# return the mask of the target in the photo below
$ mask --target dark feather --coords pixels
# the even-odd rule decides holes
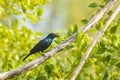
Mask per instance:
[[[49,47],[55,37],[57,37],[57,35],[53,33],[50,33],[47,37],[40,41],[31,49],[29,54],[23,59],[23,61],[29,56],[37,52],[41,52],[40,51],[42,52]]]

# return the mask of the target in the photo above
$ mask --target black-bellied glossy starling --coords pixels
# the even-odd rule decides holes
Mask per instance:
[[[49,47],[55,37],[57,37],[59,36],[54,33],[50,33],[47,37],[38,42],[30,51],[30,52],[23,60],[24,62],[26,58],[31,55],[37,53],[35,52],[40,52],[41,51],[42,52]]]

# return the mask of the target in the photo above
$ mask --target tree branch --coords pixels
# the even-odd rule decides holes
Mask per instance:
[[[107,21],[106,23],[101,30],[96,36],[91,43],[84,55],[81,59],[81,60],[77,67],[73,73],[70,80],[75,80],[75,79],[81,70],[83,66],[88,58],[90,54],[90,53],[94,47],[96,43],[102,36],[112,21],[118,13],[119,11],[120,13],[120,4],[118,7],[110,17]]]
[[[13,70],[1,73],[0,75],[0,79],[2,80],[11,78],[21,74],[30,70],[38,66],[44,62],[55,54],[63,49],[69,45],[73,42],[75,41],[76,37],[76,36],[78,33],[77,31],[76,33],[75,33],[70,37],[66,40],[60,44],[59,45],[48,52],[43,55],[45,56],[40,56],[40,57],[22,66]],[[87,31],[101,19],[104,15],[105,14],[109,11],[118,0],[110,0],[103,9],[100,10],[96,15],[97,16],[95,16],[89,21],[87,25],[80,30],[78,30],[80,31],[78,32],[83,31],[84,34],[86,31]]]

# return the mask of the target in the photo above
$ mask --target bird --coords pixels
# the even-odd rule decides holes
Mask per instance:
[[[41,40],[31,49],[29,54],[28,55],[24,57],[23,61],[27,60],[25,59],[27,58],[31,55],[36,53],[37,52],[42,52],[49,47],[54,39],[54,38],[58,37],[58,35],[54,33],[49,33],[48,36]]]

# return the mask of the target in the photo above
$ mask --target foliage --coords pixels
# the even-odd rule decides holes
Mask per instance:
[[[120,20],[119,18],[120,14],[114,21],[113,21],[108,29],[105,33],[105,34],[95,46],[90,56],[76,80],[119,80],[120,78],[120,58],[119,60],[120,54],[120,43],[119,24]],[[88,34],[83,35],[81,31],[76,37],[76,41],[60,52],[42,64],[36,68],[28,72],[11,79],[12,80],[69,80],[71,74],[77,66],[82,56],[85,52],[90,43],[93,38]],[[36,44],[38,40],[37,39],[41,37],[41,33],[36,32],[32,32],[32,31],[23,26],[19,30],[18,26],[18,22],[16,21],[13,26],[12,28],[4,26],[5,25],[0,25],[0,57],[1,55],[0,62],[0,72],[3,72],[14,69],[34,59],[40,55],[39,53],[31,56],[24,62],[22,60],[25,55],[28,54],[30,49]],[[71,35],[79,29],[79,26],[75,25],[73,26],[69,26],[68,31],[65,32],[67,33],[63,35],[59,32],[57,33],[61,36],[58,38],[56,38],[52,45],[49,49],[56,46],[60,43],[65,40]],[[38,3],[37,2],[29,6],[28,2],[26,2],[27,0],[12,0],[17,4],[13,4],[16,5],[22,5],[21,8],[26,15],[28,15],[29,10],[33,11],[34,13],[33,6]],[[96,26],[95,30],[99,31],[103,26],[107,18],[108,17],[106,17],[100,21]],[[88,21],[87,19],[84,19],[80,21],[85,25]],[[1,0],[0,0],[0,4],[8,4],[2,0]],[[33,0],[28,0],[31,4]],[[11,11],[13,11],[14,7],[11,7]],[[112,14],[109,14],[105,16],[110,16]],[[40,6],[44,3],[41,4],[40,2],[39,6]],[[39,0],[37,1],[41,1],[43,0]],[[7,14],[1,13],[5,15]],[[34,20],[33,18],[30,19]],[[19,11],[16,12],[19,13]],[[26,4],[24,5],[21,4]],[[34,16],[36,15],[31,15]]]
[[[23,19],[26,18],[30,19],[32,23],[33,22],[37,22],[38,21],[40,16],[42,15],[43,11],[42,6],[45,2],[45,0],[35,0],[37,1],[31,0],[0,0],[0,19],[6,18],[7,17],[11,15],[14,15],[23,16]]]

